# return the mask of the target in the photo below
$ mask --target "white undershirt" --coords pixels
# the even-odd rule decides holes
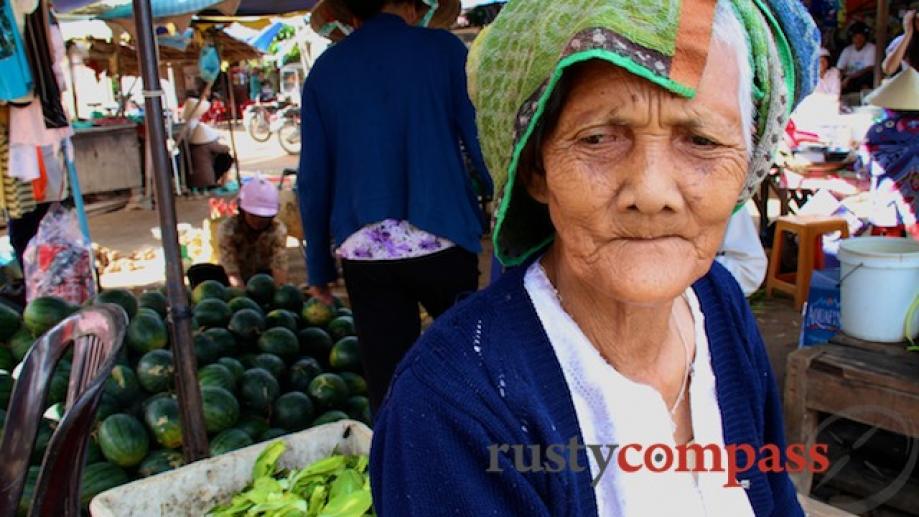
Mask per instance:
[[[651,386],[632,381],[619,373],[606,361],[561,306],[555,290],[538,261],[529,267],[525,277],[525,286],[560,364],[574,403],[576,414],[585,444],[605,445],[638,443],[645,448],[655,442],[675,446],[673,435],[675,426],[667,406],[660,394]],[[723,488],[727,478],[724,472],[681,473],[670,471],[655,474],[645,468],[633,473],[621,472],[614,459],[594,489],[599,516],[719,516],[743,517],[755,515],[743,488]],[[690,401],[694,443],[724,445],[721,418],[704,326],[704,318],[694,291],[689,287],[683,295],[690,307],[694,319],[696,352],[688,396]],[[593,454],[587,450],[592,478],[597,478],[600,468]],[[631,464],[640,463],[639,454],[633,451],[627,456]]]

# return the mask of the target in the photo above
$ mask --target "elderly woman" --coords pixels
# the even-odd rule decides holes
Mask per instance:
[[[471,89],[489,169],[504,188],[495,231],[495,253],[511,269],[497,282],[436,320],[401,364],[376,423],[371,459],[374,504],[379,515],[784,516],[803,514],[786,471],[823,463],[785,446],[779,395],[756,323],[734,279],[714,259],[730,216],[764,178],[791,108],[816,82],[818,35],[804,9],[795,1],[701,0],[631,2],[627,0],[532,0],[509,2],[479,43],[469,62]]]

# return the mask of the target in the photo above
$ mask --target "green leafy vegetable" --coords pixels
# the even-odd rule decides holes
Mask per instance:
[[[258,457],[253,468],[252,476],[254,480],[267,476],[272,476],[276,471],[277,461],[283,453],[286,447],[284,441],[276,441],[268,446]]]
[[[286,447],[284,441],[277,441],[267,446],[258,457],[253,467],[253,482],[242,492],[234,496],[229,504],[213,508],[208,514],[217,517],[247,517],[251,516],[278,517],[359,517],[372,514],[372,501],[367,470],[369,459],[366,455],[354,456],[334,455],[317,461],[303,468],[286,471],[278,468],[277,464]]]

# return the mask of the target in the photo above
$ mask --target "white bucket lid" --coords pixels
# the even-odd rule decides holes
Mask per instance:
[[[919,268],[919,242],[908,238],[872,237],[858,237],[840,240],[838,258],[840,262],[851,264],[858,264],[862,263],[866,266],[874,266],[900,268]]]

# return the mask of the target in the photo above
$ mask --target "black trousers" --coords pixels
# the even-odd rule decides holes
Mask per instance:
[[[394,261],[362,261],[344,260],[342,266],[360,345],[362,360],[368,386],[371,410],[374,414],[383,402],[393,375],[398,364],[420,335],[421,324],[418,306],[419,302],[433,318],[438,317],[463,297],[475,291],[478,283],[478,260],[476,255],[458,247],[448,249],[428,256]]]
[[[24,256],[27,246],[32,238],[36,235],[41,221],[48,211],[52,203],[39,203],[34,211],[24,214],[22,218],[8,220],[8,231],[12,247],[21,266],[24,268]]]

